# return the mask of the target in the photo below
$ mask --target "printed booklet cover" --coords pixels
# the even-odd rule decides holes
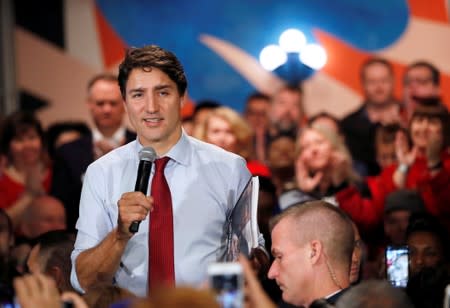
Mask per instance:
[[[248,257],[252,249],[258,247],[258,232],[257,215],[259,187],[259,177],[252,177],[249,181],[233,209],[229,215],[224,229],[226,241],[226,249],[223,261],[236,261],[241,252]]]

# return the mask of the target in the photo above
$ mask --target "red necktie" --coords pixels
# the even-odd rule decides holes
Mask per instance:
[[[174,286],[175,279],[174,270],[174,250],[172,200],[170,190],[164,175],[164,169],[167,163],[170,159],[168,156],[155,160],[155,173],[151,185],[151,194],[154,200],[153,206],[153,210],[150,214],[149,239],[149,278],[148,276],[149,289],[153,289],[162,286]]]

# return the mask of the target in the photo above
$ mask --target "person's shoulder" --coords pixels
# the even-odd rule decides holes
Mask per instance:
[[[343,125],[353,122],[356,120],[360,119],[362,118],[365,112],[365,104],[363,104],[356,109],[352,111],[342,118],[341,123]]]
[[[137,140],[130,142],[115,149],[102,156],[93,162],[90,166],[96,167],[97,166],[101,166],[105,168],[112,168],[127,161],[134,159],[138,159],[137,151],[136,147],[138,146],[136,144]]]

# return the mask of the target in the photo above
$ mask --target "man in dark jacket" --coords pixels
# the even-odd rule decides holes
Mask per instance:
[[[116,76],[109,74],[100,74],[93,77],[89,82],[87,88],[87,105],[91,115],[94,124],[91,135],[83,137],[60,147],[55,154],[54,171],[51,192],[51,194],[61,200],[66,208],[68,230],[74,231],[76,222],[78,218],[78,212],[82,183],[84,174],[88,166],[96,159],[113,149],[129,142],[135,139],[136,135],[125,127],[123,120],[125,111],[118,83]]]

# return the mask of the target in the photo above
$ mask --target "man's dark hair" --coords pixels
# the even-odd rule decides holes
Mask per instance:
[[[267,95],[260,92],[255,92],[251,94],[250,94],[245,101],[245,110],[247,113],[248,105],[251,101],[258,99],[259,100],[264,100],[268,102],[270,105],[270,96]]]
[[[301,96],[303,93],[303,89],[301,85],[295,84],[287,84],[283,86],[276,92],[280,92],[286,90],[292,92],[296,92],[300,94]]]
[[[88,81],[87,86],[88,93],[96,82],[101,80],[104,81],[116,83],[118,80],[117,76],[111,73],[102,73],[94,76]]]
[[[275,142],[280,139],[284,138],[288,138],[292,140],[295,144],[296,140],[296,137],[291,134],[292,133],[286,132],[281,132],[273,136],[269,136],[268,139],[267,152],[269,151],[271,144]]]
[[[380,64],[385,66],[389,71],[392,76],[393,72],[393,67],[391,63],[387,60],[383,58],[375,57],[371,57],[373,58],[369,58],[364,62],[363,63],[360,69],[360,78],[363,82],[365,79],[365,77],[366,69],[370,66],[374,64]]]
[[[18,111],[14,113],[5,118],[2,126],[0,130],[0,154],[3,154],[9,156],[9,147],[12,140],[17,137],[27,132],[28,130],[33,129],[37,132],[38,135],[41,140],[43,146],[45,146],[44,132],[42,126],[40,122],[33,113],[27,112]]]
[[[408,66],[406,70],[405,77],[411,69],[422,67],[423,67],[427,69],[431,72],[432,80],[433,84],[437,86],[441,85],[440,84],[440,72],[437,68],[437,67],[427,61],[420,60],[413,63]]]
[[[124,100],[126,97],[126,85],[130,74],[133,69],[138,68],[148,72],[152,70],[152,68],[156,68],[167,74],[170,79],[176,83],[178,91],[181,96],[185,93],[187,86],[187,80],[182,65],[173,53],[155,45],[149,45],[141,48],[132,47],[127,50],[125,57],[119,68],[119,74],[118,79],[121,93]]]
[[[35,240],[36,245],[39,245],[39,254],[38,258],[41,269],[44,273],[49,273],[52,268],[55,267],[60,268],[64,281],[63,285],[58,286],[62,290],[67,290],[67,288],[71,288],[70,280],[71,264],[70,256],[74,246],[75,240],[75,235],[69,231],[61,230],[55,230],[44,233]]]
[[[247,102],[252,100],[255,99],[259,99],[270,100],[270,97],[267,95],[260,92],[255,92],[251,94],[247,97],[246,102],[247,100]]]
[[[202,110],[211,110],[217,108],[221,106],[221,105],[222,104],[217,101],[209,99],[203,99],[205,100],[200,100],[196,103],[194,109],[192,117],[193,115],[194,119],[196,115]]]
[[[409,223],[406,232],[406,238],[408,239],[412,234],[421,232],[428,233],[434,236],[441,246],[444,260],[444,262],[448,262],[450,259],[450,248],[448,244],[450,240],[448,233],[446,229],[440,222],[436,217],[426,212],[419,212],[411,215],[409,219]]]

